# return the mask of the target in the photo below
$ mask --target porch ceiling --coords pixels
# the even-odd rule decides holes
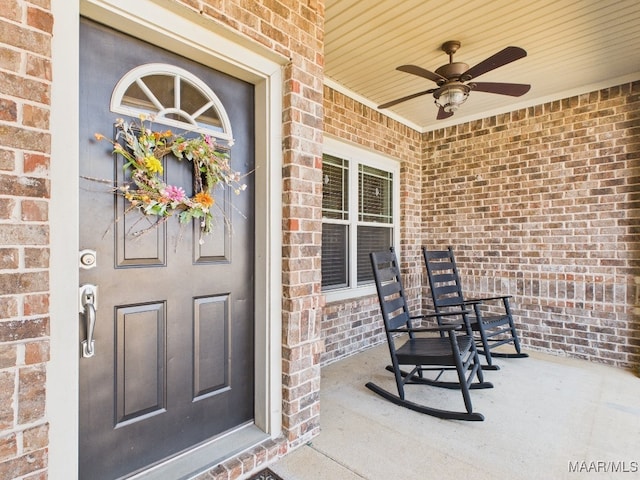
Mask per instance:
[[[430,0],[325,0],[325,83],[372,107],[408,95],[435,87],[435,82],[395,70],[398,65],[414,64],[431,71],[448,62],[448,57],[440,48],[444,41],[459,40],[462,45],[453,60],[473,66],[509,45],[522,47],[529,53],[526,57],[482,75],[477,81],[532,84],[531,90],[521,98],[474,92],[450,119],[436,120],[437,109],[431,95],[426,95],[380,111],[420,131],[428,131],[619,84],[640,79],[640,2],[632,0]]]

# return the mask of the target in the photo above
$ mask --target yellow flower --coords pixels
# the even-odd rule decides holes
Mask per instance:
[[[163,172],[163,168],[162,164],[156,157],[152,156],[149,156],[145,158],[145,166],[148,171],[152,173],[157,173],[162,174]]]
[[[214,203],[214,199],[206,192],[200,192],[195,196],[194,200],[202,205],[206,207],[211,207]]]

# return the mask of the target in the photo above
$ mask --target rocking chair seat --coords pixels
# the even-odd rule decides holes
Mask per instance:
[[[417,365],[421,363],[433,365],[452,365],[455,360],[451,347],[450,339],[447,337],[430,337],[426,338],[421,337],[417,338],[409,339],[395,351],[400,365]],[[460,351],[467,352],[471,350],[471,345],[473,341],[472,337],[459,335],[457,340]]]

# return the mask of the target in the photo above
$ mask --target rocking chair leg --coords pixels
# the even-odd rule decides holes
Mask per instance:
[[[482,342],[477,348],[478,353],[486,357],[487,359],[487,364],[483,366],[483,370],[499,370],[499,367],[493,365],[492,361],[493,357],[498,358],[528,358],[529,355],[526,353],[522,353],[520,347],[517,337],[513,337],[513,342],[516,353],[500,352],[492,352],[489,347],[488,342]]]
[[[482,364],[481,366],[482,370],[491,371],[495,371],[500,370],[500,367],[496,365]]]
[[[487,362],[486,364],[481,364],[482,370],[490,370],[495,371],[500,370],[500,366],[493,364],[492,357],[497,355],[491,353],[488,348],[478,348],[477,351],[479,355],[483,355],[486,358]]]
[[[515,326],[511,323],[510,329],[513,342],[512,342],[515,349],[516,353],[507,353],[497,352],[490,354],[494,357],[503,358],[526,358],[530,355],[521,352],[521,348],[520,344],[519,339],[515,330]]]

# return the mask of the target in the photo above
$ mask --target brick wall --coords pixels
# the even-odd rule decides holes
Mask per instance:
[[[426,282],[419,246],[454,246],[469,296],[497,292],[514,295],[514,308],[525,346],[621,366],[640,364],[640,332],[638,310],[640,245],[638,241],[640,126],[640,83],[637,82],[428,133],[416,138],[417,133],[325,87],[325,132],[401,160],[402,201],[402,268],[410,297],[422,297],[425,309],[430,307],[427,290],[419,291]],[[326,305],[322,324],[327,349],[322,361],[328,363],[366,347],[368,342],[383,341],[376,298],[369,297]]]
[[[620,366],[640,364],[640,332],[638,311],[640,244],[638,235],[640,178],[640,81],[425,134],[423,234],[425,244],[431,246],[454,245],[468,295],[496,292],[515,295],[513,303],[525,346]]]
[[[420,202],[422,178],[421,160],[423,155],[421,135],[416,131],[326,86],[324,90],[325,133],[396,160],[400,162],[401,217],[400,221],[401,253],[401,263],[404,285],[413,308],[419,308],[421,291],[421,276],[418,263],[421,244]],[[342,302],[333,302],[326,305],[323,312],[322,333],[325,343],[325,352],[322,357],[323,364],[342,358],[385,339],[376,295]]]
[[[50,145],[49,126],[51,71],[50,59],[51,49],[52,18],[46,2],[28,4],[22,1],[6,0],[0,9],[0,478],[7,479],[30,475],[29,479],[46,478],[48,434],[45,407],[46,366],[49,358],[49,274],[49,231],[48,204],[50,189],[48,177]]]
[[[323,121],[326,132],[401,161],[401,248],[407,289],[412,297],[419,298],[423,277],[418,248],[424,243],[456,245],[471,292],[498,290],[516,294],[516,307],[526,345],[621,365],[638,362],[638,296],[637,191],[638,145],[638,84],[627,85],[449,129],[422,135],[332,90],[322,88],[324,8],[322,0],[285,0],[277,2],[174,0],[229,27],[292,59],[285,71],[283,150],[284,157],[283,266],[283,442],[268,442],[204,474],[203,478],[238,478],[319,433],[320,362],[334,360],[381,340],[375,297],[323,306],[320,288],[321,195],[321,164]],[[48,1],[4,0],[0,16],[0,478],[46,478],[48,431],[45,408],[46,365],[49,358],[49,259],[48,216],[50,143],[49,123],[52,22]],[[435,207],[443,195],[455,199],[457,212]],[[436,194],[435,178],[450,185]]]

